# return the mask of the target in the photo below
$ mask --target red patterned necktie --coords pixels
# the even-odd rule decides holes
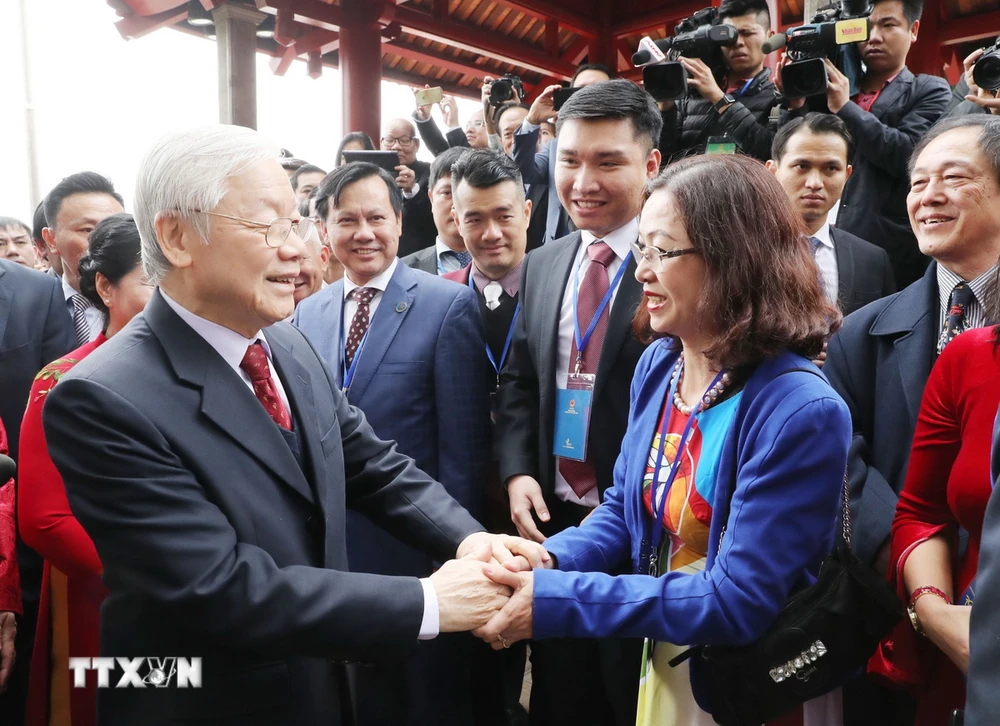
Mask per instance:
[[[266,352],[260,342],[256,342],[249,346],[240,364],[240,368],[245,371],[250,378],[255,395],[275,423],[287,430],[292,430],[291,415],[279,395],[271,373]]]
[[[378,291],[373,288],[360,287],[351,292],[351,298],[357,302],[357,310],[352,320],[345,346],[345,357],[346,365],[350,367],[367,330],[370,323],[370,304]]]
[[[591,262],[585,274],[578,293],[578,323],[582,335],[589,326],[600,304],[610,287],[608,266],[616,259],[616,253],[604,241],[592,243],[587,249]],[[559,458],[559,471],[576,495],[581,499],[597,486],[597,479],[588,444],[588,453],[585,461]],[[604,339],[608,328],[610,303],[603,311],[584,350],[580,372],[596,374]],[[578,350],[574,334],[568,370],[575,373]]]

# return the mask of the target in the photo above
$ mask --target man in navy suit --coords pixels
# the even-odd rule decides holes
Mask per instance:
[[[66,306],[59,280],[10,261],[0,259],[0,421],[8,436],[10,457],[17,461],[20,426],[34,377],[41,368],[77,347],[73,324]],[[21,621],[16,645],[17,657],[14,673],[7,692],[0,696],[0,723],[19,724],[23,719],[23,711],[38,603],[41,571],[38,555],[18,541],[18,559],[21,564],[22,594],[27,609]]]
[[[852,548],[858,557],[884,574],[888,566],[888,542],[899,494],[903,486],[921,398],[933,363],[951,337],[965,329],[987,325],[987,307],[1000,249],[1000,161],[995,150],[1000,144],[1000,121],[986,114],[949,118],[936,125],[915,149],[911,165],[907,210],[922,253],[934,259],[923,277],[898,293],[875,302],[847,317],[841,330],[831,339],[824,371],[851,411],[854,433],[848,467],[852,516]],[[845,723],[904,724],[906,706],[891,703],[896,698],[887,694],[858,697],[858,711],[851,693],[845,689]]]
[[[486,467],[489,461],[489,364],[482,351],[485,344],[476,295],[468,288],[410,268],[397,259],[403,196],[391,177],[374,165],[352,164],[337,169],[320,185],[316,209],[325,226],[327,241],[345,267],[345,278],[301,303],[293,320],[331,367],[349,402],[362,410],[379,438],[396,441],[400,451],[414,459],[422,470],[441,481],[450,494],[476,517],[483,511]],[[469,635],[458,635],[423,644],[402,663],[359,670],[355,682],[357,716],[362,724],[467,724],[472,722],[468,653],[476,644]],[[348,557],[352,570],[380,574],[428,576],[435,563],[360,515],[347,515]]]

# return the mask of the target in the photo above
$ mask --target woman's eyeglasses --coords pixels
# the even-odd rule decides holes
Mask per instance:
[[[688,248],[673,250],[662,250],[650,245],[646,245],[639,241],[631,243],[630,247],[637,264],[645,261],[655,273],[662,272],[664,260],[698,252],[695,248]]]

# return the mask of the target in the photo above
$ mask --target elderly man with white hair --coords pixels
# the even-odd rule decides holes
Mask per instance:
[[[281,321],[292,314],[294,285],[312,222],[301,218],[276,149],[248,128],[215,126],[171,134],[157,143],[141,164],[134,200],[144,269],[157,288],[143,314],[61,380],[49,396],[42,415],[52,458],[63,477],[73,511],[97,547],[110,593],[102,610],[101,655],[115,660],[95,662],[111,683],[164,685],[168,688],[106,688],[99,691],[99,724],[181,724],[195,718],[217,725],[339,724],[350,720],[345,664],[399,656],[439,633],[481,626],[510,594],[486,576],[518,553],[537,565],[547,558],[541,548],[513,538],[490,535],[431,478],[373,433],[365,419],[333,385],[331,373],[299,331]],[[344,517],[349,506],[440,561],[456,556],[428,578],[391,577],[347,572]]]

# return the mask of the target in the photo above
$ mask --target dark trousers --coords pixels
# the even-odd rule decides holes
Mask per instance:
[[[635,726],[642,641],[637,639],[606,638],[602,639],[555,639],[532,641],[531,646],[532,686],[529,711],[532,726]],[[569,527],[578,525],[591,509],[549,498],[551,518],[542,531],[549,536]],[[630,563],[625,563],[621,574],[630,571]]]
[[[5,692],[0,695],[0,725],[5,726],[23,726],[32,652],[37,624],[39,600],[26,600],[22,601],[23,615],[17,618],[17,632],[15,642],[16,660]]]
[[[913,726],[916,714],[916,702],[907,692],[884,686],[863,675],[845,684],[842,688],[844,724],[852,726]]]

